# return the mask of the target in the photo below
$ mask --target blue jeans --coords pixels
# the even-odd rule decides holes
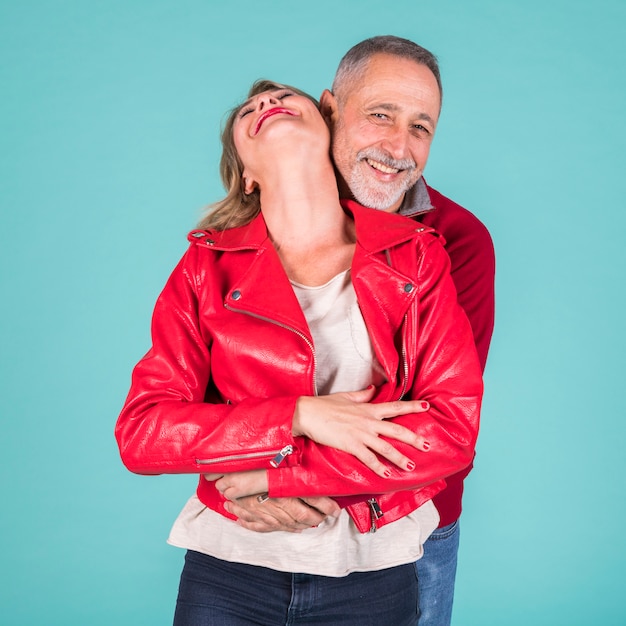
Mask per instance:
[[[420,615],[418,626],[450,626],[451,620],[460,531],[458,520],[452,524],[436,529],[424,544],[424,556],[415,563],[417,572],[419,588],[419,601]]]
[[[293,625],[374,626],[416,626],[418,614],[417,579],[414,564],[410,564],[373,572],[356,572],[340,578],[280,572],[266,568],[224,561],[193,551],[187,551],[181,578],[174,622],[174,626],[289,626]]]

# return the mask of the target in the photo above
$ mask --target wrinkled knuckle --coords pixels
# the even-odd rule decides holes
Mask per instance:
[[[271,532],[273,530],[272,528],[268,528],[266,525],[257,523],[252,523],[248,525],[247,524],[246,528],[253,531],[263,533]]]
[[[302,514],[295,517],[294,521],[296,525],[303,525],[307,526],[313,523],[315,523],[308,519],[306,514]]]
[[[371,452],[369,448],[370,443],[368,438],[353,446],[353,450],[352,454],[356,456],[360,454],[371,455]]]
[[[376,462],[377,462],[377,458],[375,454],[368,450],[364,452],[363,452],[361,456],[360,457],[361,462],[362,462],[368,465],[372,464]]]
[[[263,521],[258,524],[269,530],[277,530],[281,526],[277,520],[272,518],[261,520]]]
[[[396,424],[392,422],[393,423],[390,423],[393,435],[396,439],[406,433],[406,429],[402,426],[398,424]]]
[[[380,448],[380,452],[384,455],[388,455],[394,452],[395,448],[388,442],[384,441],[383,442]]]

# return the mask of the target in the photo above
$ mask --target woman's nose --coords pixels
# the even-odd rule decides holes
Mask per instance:
[[[274,106],[278,104],[278,99],[274,96],[270,94],[260,94],[258,100],[257,104],[257,108],[261,111],[268,106]]]

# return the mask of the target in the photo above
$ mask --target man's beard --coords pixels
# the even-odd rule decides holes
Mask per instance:
[[[417,181],[421,177],[421,172],[412,159],[406,159],[398,160],[391,157],[382,150],[371,147],[359,151],[356,156],[356,160],[344,179],[355,199],[362,205],[381,210],[388,210],[399,202],[403,196]],[[377,180],[364,169],[372,166],[363,164],[368,158],[394,169],[401,170],[402,174],[401,178],[392,182],[383,182]]]

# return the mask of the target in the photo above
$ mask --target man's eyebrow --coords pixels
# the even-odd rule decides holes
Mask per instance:
[[[383,103],[377,103],[369,107],[371,109],[377,108],[386,111],[393,112],[397,112],[402,108],[397,105],[392,103],[381,102]],[[419,120],[423,120],[428,122],[434,125],[435,123],[431,116],[423,112],[416,115],[415,119]]]
[[[435,119],[434,121],[431,117],[431,116],[426,113],[419,113],[416,119],[425,121],[433,125],[433,126],[436,125]]]
[[[381,103],[377,103],[371,106],[370,108],[378,108],[392,112],[395,112],[400,110],[399,106],[393,103],[387,103],[383,102]]]

